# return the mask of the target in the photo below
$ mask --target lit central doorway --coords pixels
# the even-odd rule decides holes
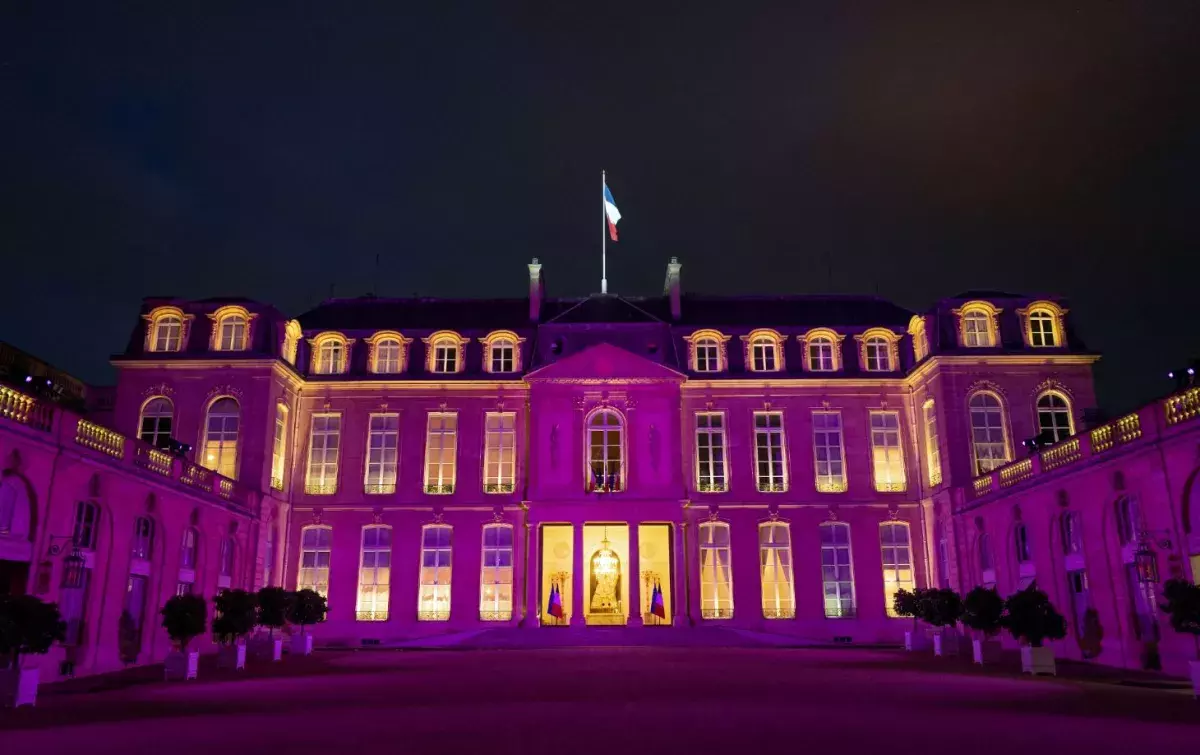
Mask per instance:
[[[624,524],[590,524],[584,526],[583,536],[584,556],[584,602],[583,611],[587,625],[625,625],[627,621],[629,600],[629,543],[628,526]]]

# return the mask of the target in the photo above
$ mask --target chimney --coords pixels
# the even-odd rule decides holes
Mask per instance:
[[[538,258],[533,258],[531,263],[528,266],[530,279],[529,298],[529,311],[530,321],[535,323],[539,321],[544,292],[544,282],[541,276],[541,265]]]
[[[671,317],[675,321],[681,320],[681,294],[680,273],[682,265],[678,261],[677,257],[671,257],[668,265],[664,288],[664,294],[669,294],[670,300]]]

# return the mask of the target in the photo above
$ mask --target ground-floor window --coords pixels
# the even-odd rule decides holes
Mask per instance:
[[[825,522],[820,527],[821,555],[824,604],[824,613],[827,618],[853,618],[855,613],[849,524],[841,522]]]
[[[513,564],[513,527],[506,524],[492,524],[484,527],[483,532],[482,560],[480,582],[480,619],[484,621],[508,621],[512,618]]]
[[[386,526],[369,526],[363,528],[358,591],[356,606],[356,618],[360,621],[387,621],[388,614],[390,582],[391,528]]]
[[[419,593],[418,621],[448,621],[450,616],[451,574],[451,542],[452,528],[447,525],[428,525],[423,528]]]
[[[886,522],[881,525],[880,531],[886,610],[889,616],[895,616],[893,605],[894,596],[899,589],[914,590],[915,584],[909,526],[904,522]]]
[[[733,617],[733,600],[731,578],[730,543],[729,524],[721,522],[704,522],[699,525],[699,545],[701,596],[701,616],[706,619],[728,619]]]
[[[64,638],[61,644],[65,646],[73,646],[82,644],[84,640],[84,626],[87,597],[92,575],[90,568],[82,568],[80,574],[80,581],[78,587],[68,587],[61,589],[59,597],[59,607],[62,619],[65,624]]]
[[[789,526],[781,521],[759,524],[760,563],[762,590],[762,608],[764,618],[773,619],[794,618],[795,614],[791,543]]]
[[[127,589],[122,611],[119,620],[119,651],[122,661],[134,664],[138,659],[142,643],[142,629],[144,620],[146,596],[148,583],[147,577],[142,575],[129,575]]]

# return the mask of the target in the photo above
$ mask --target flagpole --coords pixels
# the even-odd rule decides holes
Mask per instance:
[[[602,271],[601,294],[607,294],[606,263],[606,246],[608,230],[607,210],[605,205],[606,175],[606,171],[602,170]]]

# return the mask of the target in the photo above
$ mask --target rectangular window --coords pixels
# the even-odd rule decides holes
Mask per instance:
[[[887,522],[881,525],[880,532],[886,608],[888,615],[894,617],[893,600],[896,592],[901,589],[912,591],[915,586],[909,527],[905,522]]]
[[[493,343],[490,348],[491,364],[491,372],[496,373],[505,373],[514,371],[515,359],[515,346],[510,340],[501,340]]]
[[[367,462],[364,483],[364,492],[371,494],[390,494],[395,492],[397,476],[399,428],[399,414],[371,414],[369,420]]]
[[[1078,636],[1082,636],[1082,631],[1085,626],[1086,614],[1091,607],[1089,583],[1085,570],[1080,569],[1067,572],[1068,592],[1074,626]]]
[[[815,484],[818,492],[833,493],[844,492],[848,489],[845,471],[843,438],[840,412],[832,411],[815,411],[813,415],[813,441],[815,464]]]
[[[782,412],[754,412],[755,428],[756,472],[758,490],[762,492],[786,492],[786,472],[784,458],[784,439],[782,423]]]
[[[429,413],[427,428],[425,483],[425,492],[432,494],[449,494],[454,492],[455,478],[457,414],[453,413]]]
[[[722,522],[704,522],[699,525],[699,545],[701,596],[701,611],[703,619],[729,619],[733,617],[733,598],[731,580],[731,573],[729,525]]]
[[[512,617],[513,563],[513,528],[506,524],[493,524],[484,526],[480,588],[480,621],[509,621]]]
[[[277,404],[275,422],[272,453],[271,480],[271,487],[282,492],[286,458],[286,439],[288,408],[282,404]]]
[[[725,447],[724,414],[719,413],[696,413],[696,450],[697,492],[720,492],[727,490]]]
[[[941,588],[950,588],[948,546],[947,541],[943,538],[938,541],[938,545],[937,556],[938,560],[939,584]]]
[[[58,603],[62,620],[65,624],[64,638],[60,644],[66,646],[76,646],[82,644],[85,638],[85,620],[87,597],[93,570],[86,568],[81,569],[80,582],[77,587],[64,587],[59,590]]]
[[[790,619],[795,617],[795,607],[792,562],[792,555],[789,526],[781,522],[772,522],[759,525],[760,560],[762,591],[762,607],[764,619]]]
[[[360,621],[387,621],[388,615],[390,580],[391,539],[391,528],[386,526],[369,526],[362,529],[362,539],[358,591],[356,606],[356,618]]]
[[[934,487],[942,483],[942,476],[936,407],[934,401],[930,400],[925,403],[923,408],[926,439],[928,474],[929,486]]]
[[[337,477],[340,440],[340,414],[314,414],[311,421],[310,448],[305,489],[306,493],[316,495],[331,495],[337,492]]]
[[[906,490],[906,482],[899,424],[898,411],[871,411],[870,416],[871,438],[875,489],[880,492],[902,492]]]
[[[451,566],[451,527],[443,525],[429,525],[423,528],[422,540],[418,614],[418,621],[448,621],[450,614]]]
[[[485,419],[484,491],[484,493],[510,493],[514,491],[515,483],[515,413],[488,413]]]
[[[848,524],[841,522],[825,522],[820,527],[821,555],[825,617],[830,618],[851,618],[855,616],[850,536],[850,529]]]
[[[297,583],[297,590],[310,589],[328,598],[329,575],[331,556],[331,529],[327,527],[307,527],[302,530],[300,562],[300,566]]]
[[[122,661],[132,663],[137,662],[142,646],[142,630],[144,622],[148,577],[131,574],[128,579],[125,599],[119,623],[119,651]]]

